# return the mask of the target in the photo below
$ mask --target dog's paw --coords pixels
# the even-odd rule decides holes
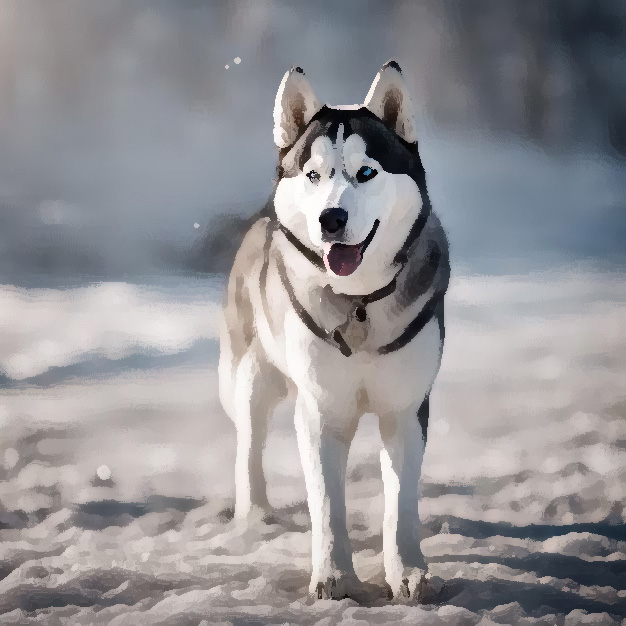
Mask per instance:
[[[447,591],[445,581],[437,576],[427,575],[422,582],[421,579],[416,590],[416,599],[419,604],[440,604],[446,601]]]
[[[372,604],[385,598],[385,590],[377,585],[361,581],[353,574],[346,574],[335,577],[331,576],[324,581],[318,582],[311,590],[315,599],[328,599],[341,600],[346,598],[350,598],[359,604]]]
[[[390,586],[390,600],[400,604],[431,604],[439,602],[440,597],[442,593],[444,585],[442,580],[429,574],[425,570],[418,568],[405,569],[402,579]]]
[[[273,523],[274,519],[274,510],[268,505],[261,506],[259,505],[253,505],[246,508],[236,509],[234,519],[237,524],[243,527],[259,527],[265,524]]]
[[[405,568],[401,575],[397,570],[393,576],[387,578],[387,582],[389,589],[389,599],[397,603],[405,604],[414,601],[416,596],[416,589],[421,579],[425,574],[425,570],[418,568]]]

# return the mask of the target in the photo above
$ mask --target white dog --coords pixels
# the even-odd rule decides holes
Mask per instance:
[[[219,371],[221,402],[237,428],[235,517],[246,518],[253,508],[269,509],[261,458],[270,415],[291,387],[296,391],[295,423],[307,490],[312,529],[312,572],[310,593],[329,596],[362,598],[364,586],[355,576],[346,520],[345,479],[348,451],[362,414],[377,414],[383,443],[381,460],[385,499],[383,547],[386,580],[397,597],[412,595],[426,567],[419,545],[418,484],[426,439],[429,394],[440,365],[444,337],[443,298],[449,279],[448,244],[442,228],[430,206],[410,98],[397,63],[391,61],[379,71],[362,106],[332,107],[320,103],[299,67],[286,73],[279,87],[274,113],[274,138],[279,150],[279,177],[265,213],[248,232],[237,255],[230,278],[221,342]]]

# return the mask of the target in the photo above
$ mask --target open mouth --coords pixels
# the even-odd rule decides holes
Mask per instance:
[[[362,261],[365,250],[371,242],[376,232],[379,225],[379,220],[375,220],[373,227],[364,241],[359,244],[349,245],[338,243],[333,244],[324,256],[326,266],[335,274],[342,277],[351,275],[358,267]]]

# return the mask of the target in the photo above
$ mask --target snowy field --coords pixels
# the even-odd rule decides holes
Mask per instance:
[[[303,479],[287,405],[278,412],[264,458],[276,516],[243,529],[232,521],[235,432],[217,401],[217,318],[222,285],[219,279],[169,279],[149,284],[103,283],[63,289],[27,289],[3,285],[0,294],[0,624],[148,625],[269,624],[558,624],[623,624],[626,612],[626,275],[571,270],[507,277],[455,277],[446,300],[446,344],[442,366],[431,400],[431,420],[422,484],[423,549],[432,574],[430,604],[359,606],[351,600],[310,602],[307,598],[310,535]],[[357,572],[363,579],[382,582],[382,489],[378,459],[380,444],[374,416],[364,417],[349,460],[348,508]]]

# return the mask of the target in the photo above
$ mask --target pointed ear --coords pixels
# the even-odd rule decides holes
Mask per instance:
[[[276,145],[280,148],[286,148],[294,143],[299,133],[310,121],[315,114],[323,107],[315,95],[301,68],[297,67],[289,70],[284,76],[277,93],[274,111],[274,138]]]
[[[400,67],[396,62],[391,60],[386,63],[378,73],[371,86],[365,100],[365,106],[403,139],[409,143],[415,143],[417,139],[416,127],[411,100],[408,89],[402,77]]]

